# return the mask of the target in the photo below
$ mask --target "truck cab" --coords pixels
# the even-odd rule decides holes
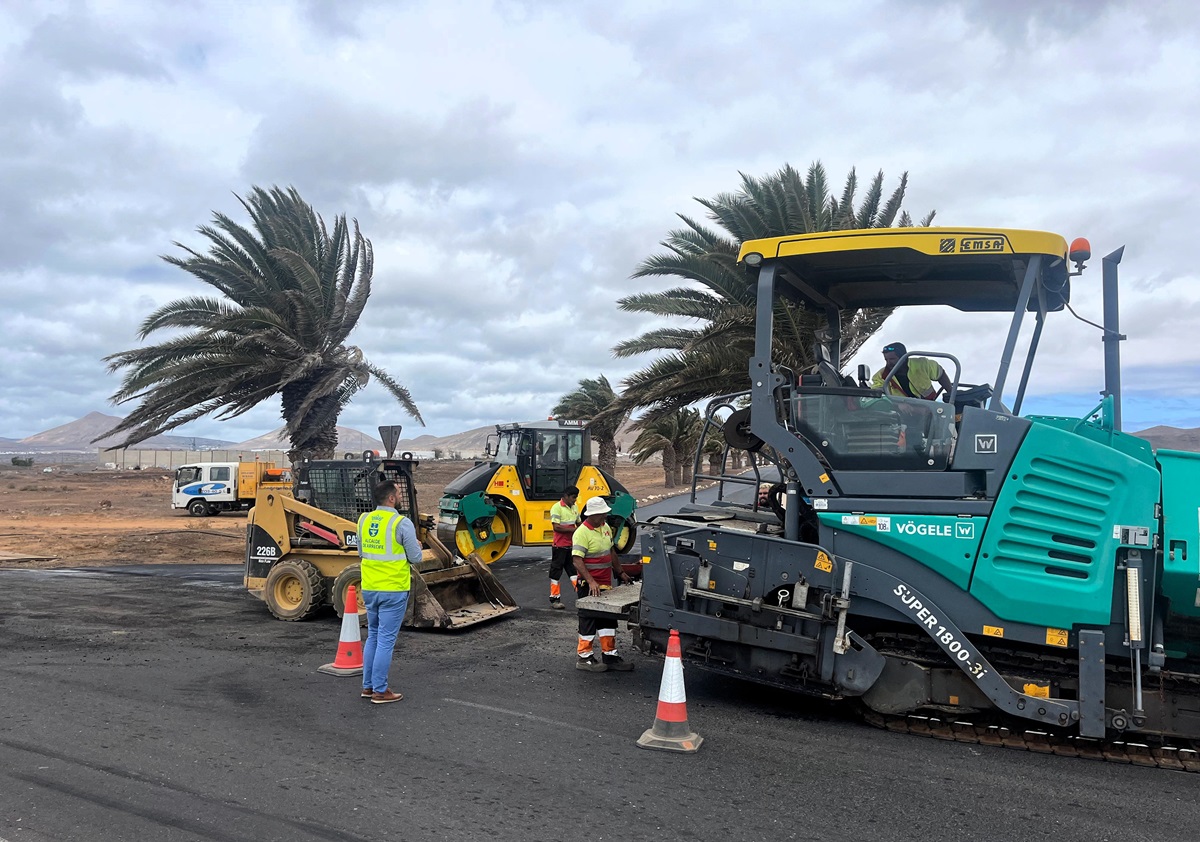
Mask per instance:
[[[253,505],[259,486],[266,483],[291,485],[290,472],[275,467],[274,463],[253,461],[255,462],[210,462],[185,465],[176,469],[172,490],[172,508],[176,510],[185,509],[193,516],[200,517],[219,514],[224,511],[247,510]]]

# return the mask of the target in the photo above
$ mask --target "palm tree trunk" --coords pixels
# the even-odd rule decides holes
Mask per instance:
[[[615,476],[617,449],[615,441],[612,437],[602,438],[597,440],[599,450],[597,464],[600,469],[611,476]]]
[[[336,426],[338,414],[336,410],[337,397],[330,395],[317,400],[310,413],[310,417],[319,416],[332,409],[333,413],[328,421],[318,426],[306,426],[289,435],[291,446],[288,456],[294,463],[306,455],[316,459],[334,459],[337,442]],[[309,384],[304,380],[284,387],[282,394],[282,416],[289,425],[297,413],[308,393]]]
[[[675,488],[677,484],[675,471],[676,463],[676,456],[673,448],[669,443],[664,445],[662,453],[663,467],[665,479],[664,484],[664,488]]]
[[[681,476],[681,484],[687,486],[691,484],[694,465],[693,461],[689,459],[690,460],[680,460],[680,465],[682,469]]]

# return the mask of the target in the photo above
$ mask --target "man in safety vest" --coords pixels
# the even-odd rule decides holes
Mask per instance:
[[[549,573],[550,583],[550,607],[559,611],[564,608],[561,598],[560,579],[565,571],[570,577],[574,587],[577,583],[572,557],[572,536],[579,523],[579,511],[577,505],[579,489],[572,485],[565,489],[559,502],[552,506],[550,516],[553,533],[551,564]]]
[[[413,522],[397,510],[403,496],[396,482],[390,480],[379,483],[374,492],[375,509],[360,516],[357,530],[362,594],[368,617],[368,633],[363,652],[364,665],[362,697],[378,705],[402,700],[403,695],[390,689],[388,678],[397,636],[407,609],[411,579],[410,559],[420,562],[422,550]]]
[[[938,394],[938,390],[934,388],[935,381],[941,386],[945,394],[949,394],[952,384],[946,373],[936,361],[920,357],[909,357],[888,385],[890,394],[930,400],[934,400]],[[886,366],[875,374],[871,382],[872,388],[882,388],[884,380],[891,374],[897,363],[908,351],[903,343],[895,342],[884,346],[883,353]]]
[[[572,555],[582,591],[586,582],[587,594],[598,597],[602,589],[611,588],[614,572],[624,583],[631,580],[622,569],[613,546],[612,528],[606,523],[606,515],[612,509],[602,497],[592,497],[584,508],[584,521],[573,533]],[[576,669],[598,672],[609,670],[628,671],[633,669],[633,664],[621,658],[616,652],[615,627],[599,628],[600,620],[581,614],[578,620],[578,639]],[[597,661],[594,654],[593,644],[598,635],[601,643],[601,660]]]

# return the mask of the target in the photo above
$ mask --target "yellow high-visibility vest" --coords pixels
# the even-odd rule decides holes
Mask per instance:
[[[363,590],[400,592],[410,590],[411,582],[410,568],[404,546],[396,534],[396,527],[404,515],[383,508],[361,514],[358,523],[361,586]]]

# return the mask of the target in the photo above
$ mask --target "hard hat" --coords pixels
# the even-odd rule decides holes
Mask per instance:
[[[589,517],[593,515],[604,514],[611,511],[610,505],[601,497],[593,497],[586,503],[584,511],[584,516]]]

